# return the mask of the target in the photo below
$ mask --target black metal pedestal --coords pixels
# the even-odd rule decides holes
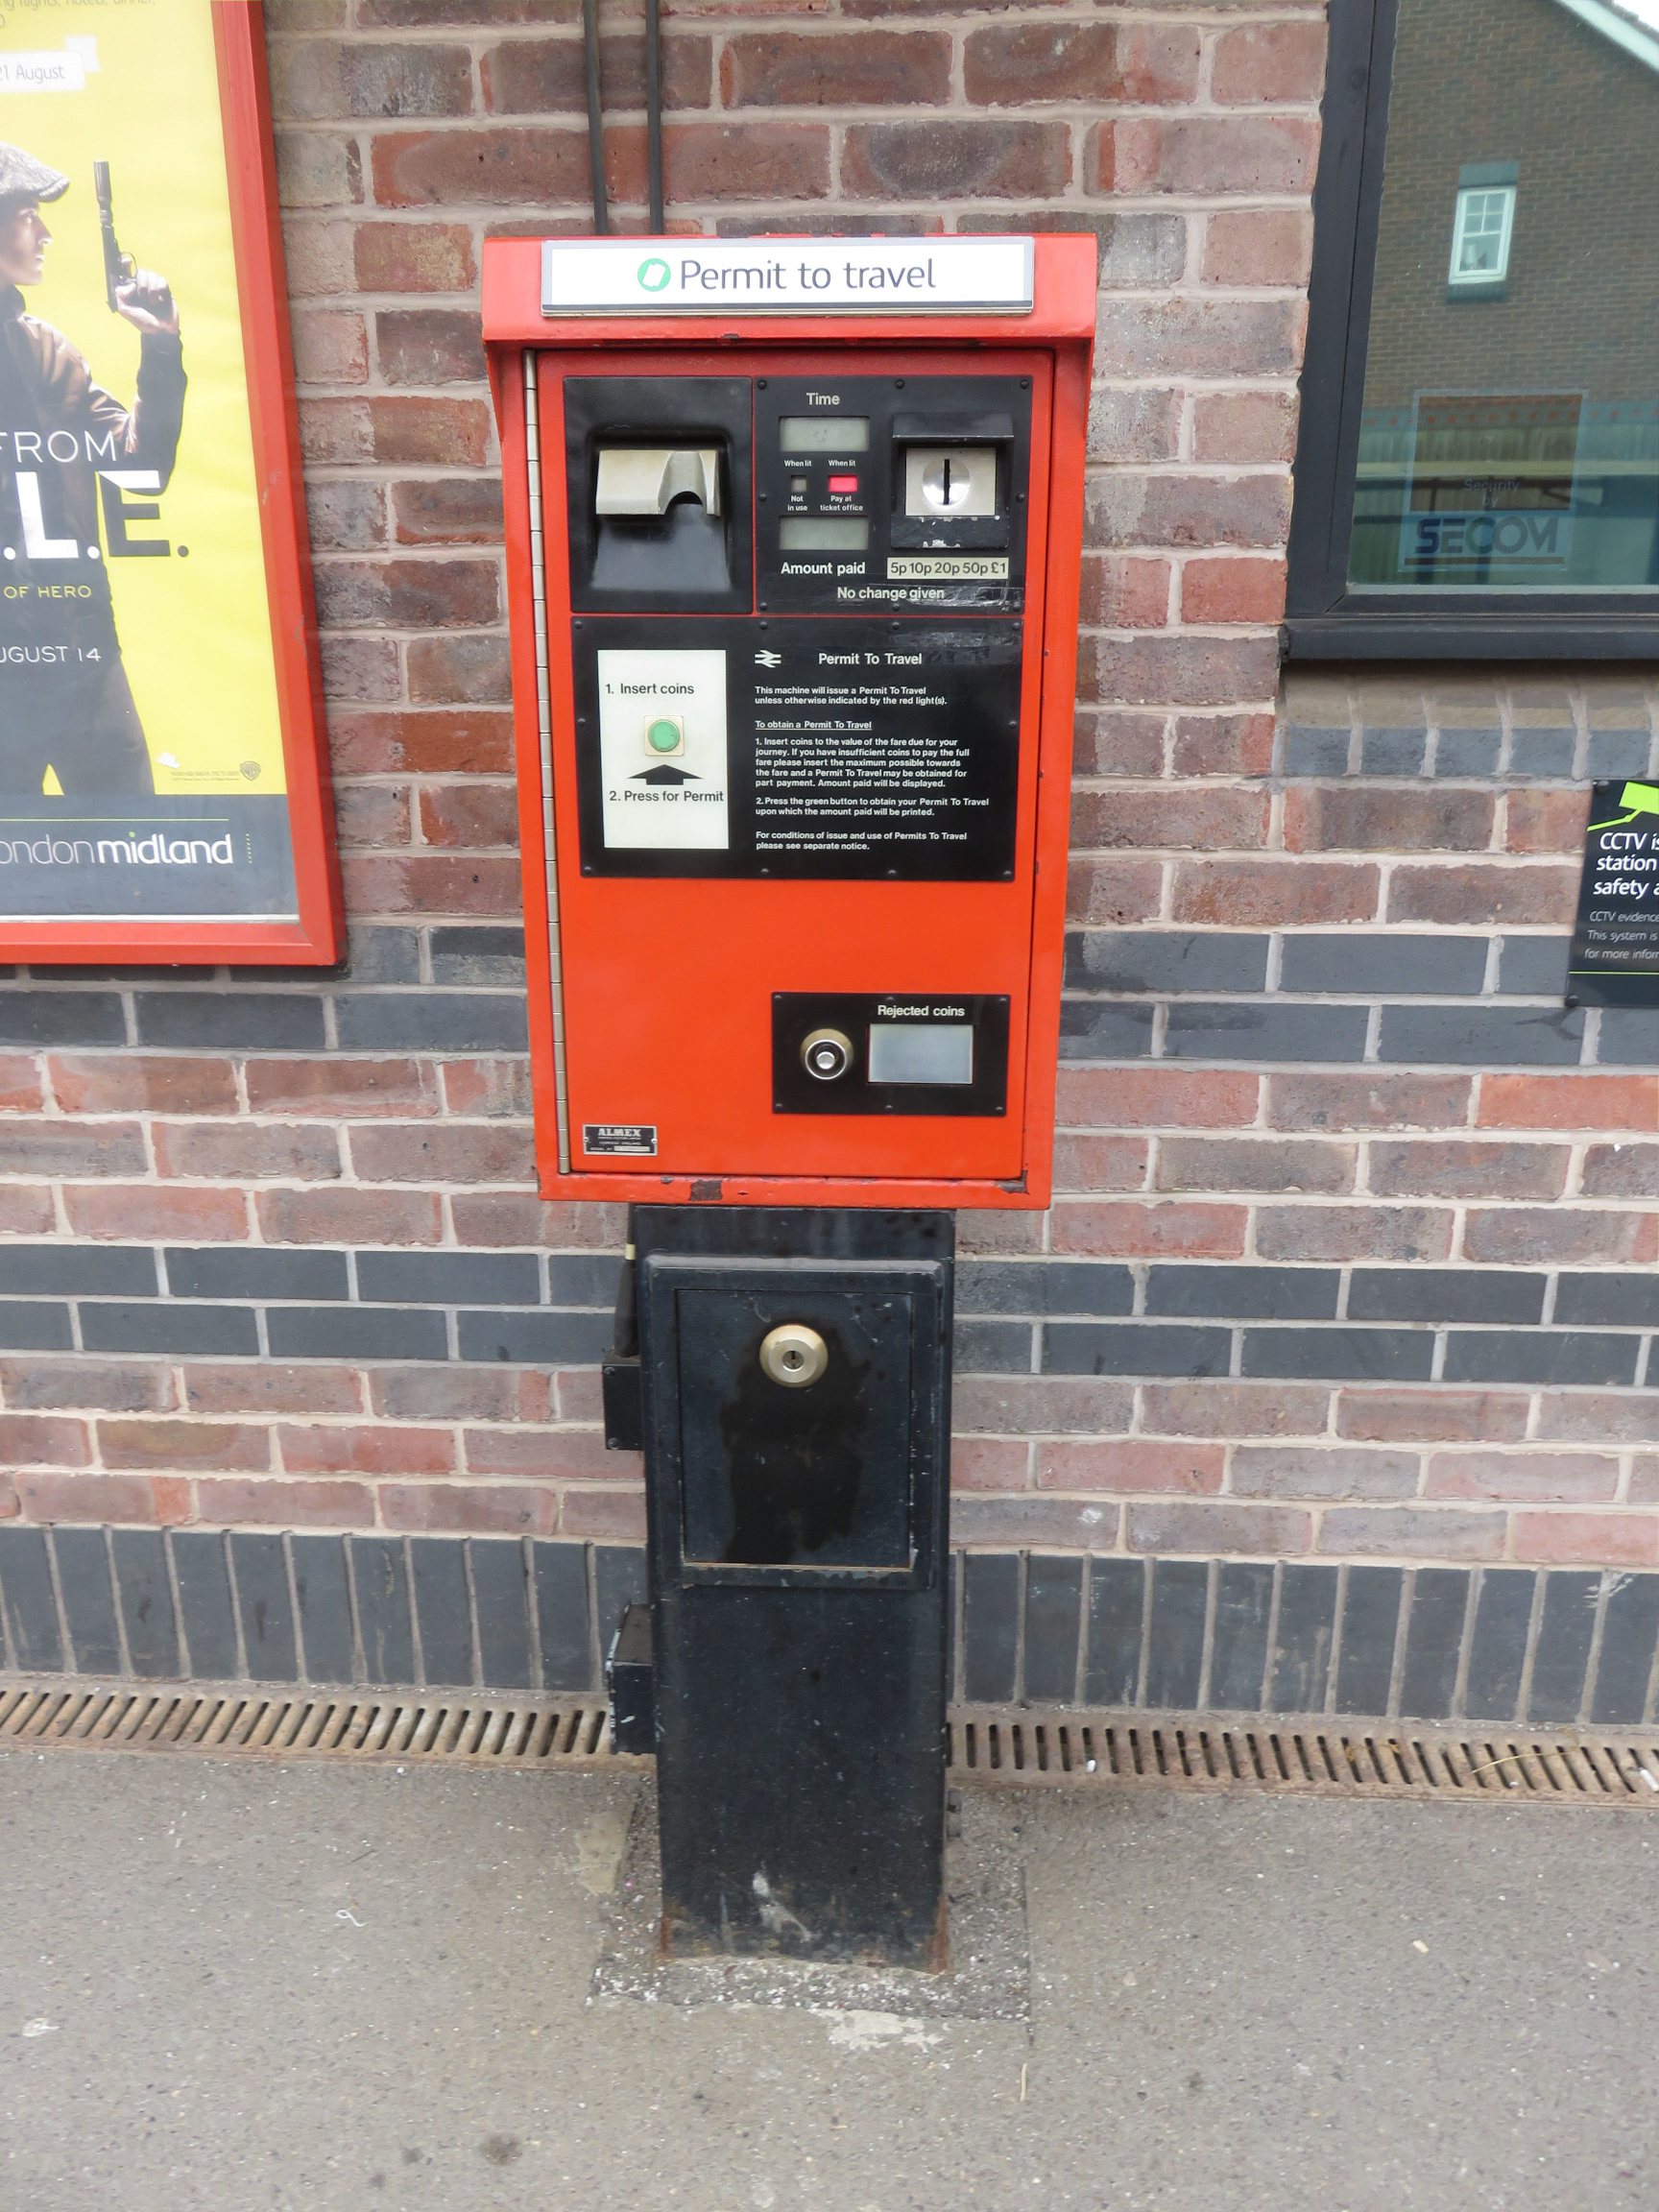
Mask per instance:
[[[637,1210],[638,1334],[649,1503],[655,1708],[666,1950],[673,1954],[771,1952],[816,1959],[944,1966],[945,1576],[953,1220],[947,1214],[669,1207]],[[822,1356],[822,1373],[794,1379]]]

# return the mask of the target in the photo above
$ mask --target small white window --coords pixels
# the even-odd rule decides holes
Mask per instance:
[[[1517,190],[1512,183],[1462,187],[1457,194],[1448,283],[1453,287],[1495,285],[1503,281],[1507,273]]]

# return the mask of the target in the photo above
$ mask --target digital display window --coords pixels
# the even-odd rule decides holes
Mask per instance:
[[[869,545],[870,525],[867,520],[838,517],[785,517],[780,523],[780,545],[781,551],[864,551]]]
[[[861,417],[782,417],[780,421],[780,450],[790,455],[841,455],[867,451],[869,446],[869,419]]]

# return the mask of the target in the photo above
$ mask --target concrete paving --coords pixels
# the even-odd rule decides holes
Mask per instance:
[[[957,2207],[1163,2207],[1174,2212],[1652,2211],[1659,2203],[1659,1816],[1559,1810],[1010,1792],[997,1814],[1026,1870],[1032,1963],[1029,2023],[660,2005],[588,1995],[635,1784],[597,1777],[482,1774],[16,1751],[0,1757],[0,1857],[8,1883],[0,1953],[0,2205],[8,2212],[956,2212]]]

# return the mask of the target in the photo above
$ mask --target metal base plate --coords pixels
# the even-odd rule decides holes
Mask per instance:
[[[950,1968],[940,1975],[875,1965],[834,1965],[761,1957],[665,1960],[658,1948],[661,1898],[655,1790],[646,1787],[637,1802],[590,1995],[688,2007],[720,2004],[914,2018],[964,2018],[1022,2021],[1029,2017],[1029,1952],[1021,1847],[1022,1807],[1013,1795],[968,1793],[952,1815],[946,1854]]]

